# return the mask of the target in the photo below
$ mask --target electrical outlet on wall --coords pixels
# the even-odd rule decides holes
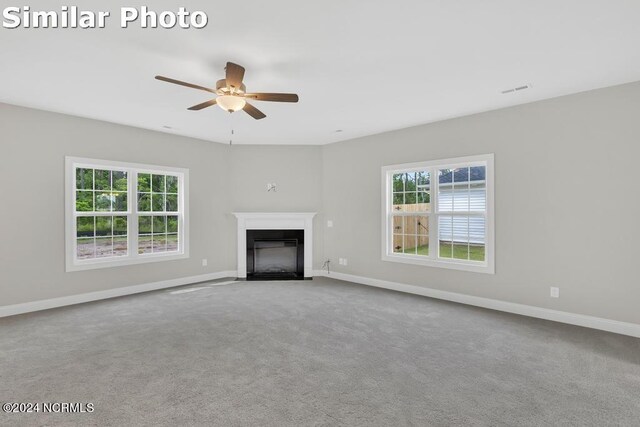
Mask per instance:
[[[555,298],[559,298],[559,288],[557,287],[550,287],[550,297]]]
[[[327,227],[331,228],[332,226],[333,228],[333,222],[332,220],[328,220],[327,223]]]
[[[203,267],[208,265],[208,260],[206,259],[202,259],[202,265]]]
[[[346,266],[348,265],[348,262],[346,258],[343,258],[343,265]]]

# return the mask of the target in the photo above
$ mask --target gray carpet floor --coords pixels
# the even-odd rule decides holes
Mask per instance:
[[[199,284],[0,319],[0,402],[93,402],[95,412],[82,414],[0,414],[1,425],[107,425],[118,426],[153,425],[288,426],[325,425],[349,426],[556,425],[640,425],[640,339],[513,315],[322,278],[300,282],[240,282],[228,285]]]

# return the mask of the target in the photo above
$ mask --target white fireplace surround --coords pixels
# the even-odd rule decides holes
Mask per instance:
[[[289,229],[304,230],[304,278],[313,277],[313,258],[312,254],[313,242],[313,217],[317,214],[314,212],[303,212],[305,213],[291,212],[282,213],[276,212],[235,212],[233,213],[237,220],[237,272],[238,278],[246,278],[247,271],[246,242],[246,230],[280,230]]]

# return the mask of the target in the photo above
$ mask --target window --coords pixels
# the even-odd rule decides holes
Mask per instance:
[[[188,223],[187,218],[188,170],[184,169],[66,157],[66,257],[67,271],[73,271],[183,258],[188,257]]]
[[[494,274],[493,222],[493,154],[471,157],[389,166],[382,168],[383,186],[383,260],[488,273]]]

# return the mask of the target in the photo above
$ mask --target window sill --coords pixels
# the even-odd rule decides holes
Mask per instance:
[[[495,274],[495,268],[491,263],[487,262],[476,262],[478,261],[461,262],[453,260],[435,259],[418,256],[403,255],[387,254],[383,254],[382,259],[383,261],[400,263],[439,268],[449,269],[488,274]]]
[[[158,254],[140,255],[134,258],[127,258],[115,260],[106,258],[102,260],[93,259],[85,261],[77,261],[66,264],[66,272],[82,271],[89,270],[106,268],[123,266],[167,261],[176,260],[189,258],[188,253],[174,253],[170,254]]]

